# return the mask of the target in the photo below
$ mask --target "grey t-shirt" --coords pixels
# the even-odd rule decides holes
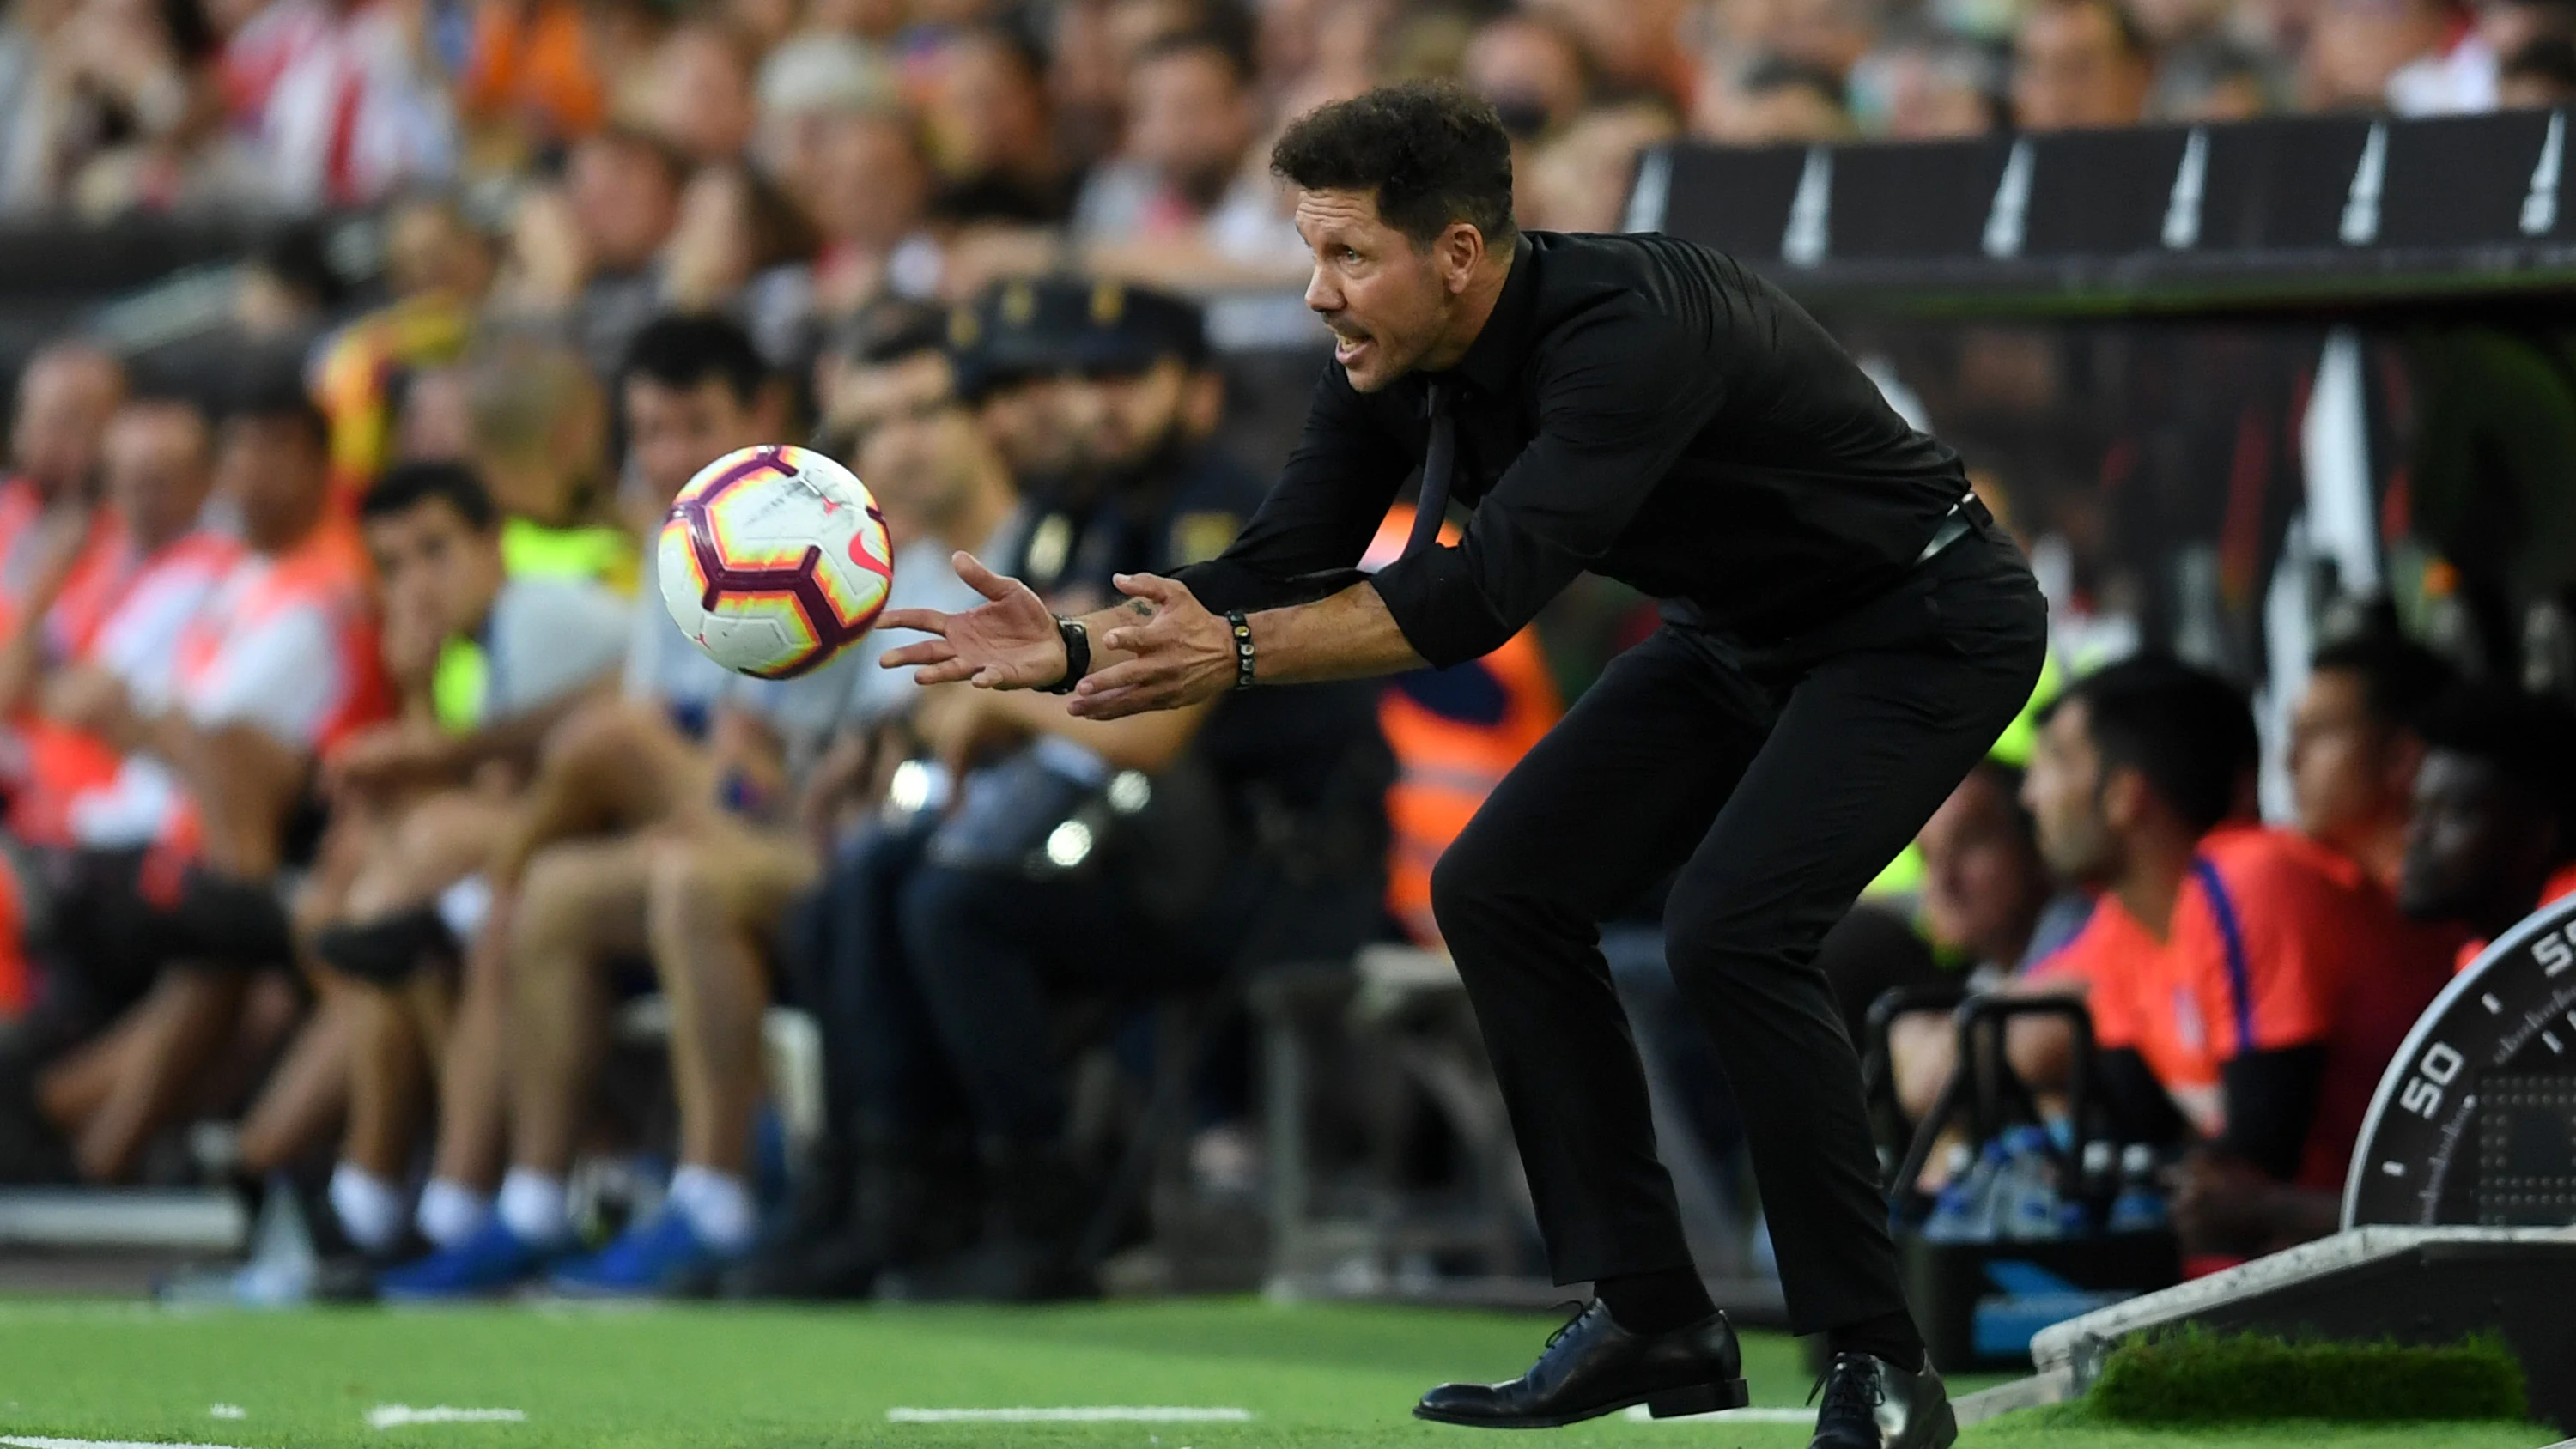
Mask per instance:
[[[490,723],[521,716],[555,702],[616,671],[625,653],[628,628],[627,602],[607,587],[586,579],[544,576],[508,578],[495,598],[485,631],[486,680],[481,719]]]
[[[759,716],[797,745],[819,739],[841,722],[859,668],[875,671],[875,652],[866,650],[864,640],[813,672],[784,680],[765,680],[734,673],[705,655],[671,618],[657,586],[658,552],[650,539],[642,552],[639,595],[630,603],[624,689],[629,698],[657,702],[692,729],[701,728],[722,705],[747,710]]]

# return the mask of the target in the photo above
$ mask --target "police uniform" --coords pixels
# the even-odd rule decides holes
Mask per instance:
[[[1182,759],[1150,782],[1124,775],[1067,738],[1047,736],[961,782],[964,799],[929,842],[925,867],[904,887],[904,938],[922,996],[983,1132],[1022,1141],[1051,1141],[1062,1125],[1061,1081],[1049,1045],[1047,985],[1065,982],[1123,992],[1213,975],[1244,957],[1347,953],[1378,928],[1384,866],[1383,792],[1392,768],[1375,720],[1376,685],[1348,682],[1227,697],[1210,712]],[[1176,442],[1120,476],[1031,480],[1021,546],[992,566],[1050,597],[1114,598],[1113,574],[1170,571],[1219,556],[1264,496],[1263,482],[1211,446]],[[1056,280],[1008,284],[983,298],[960,331],[975,341],[957,369],[971,396],[1029,375],[1137,373],[1168,356],[1196,363],[1205,353],[1197,309],[1175,299],[1115,284]]]

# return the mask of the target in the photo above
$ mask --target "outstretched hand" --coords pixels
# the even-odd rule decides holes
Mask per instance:
[[[952,560],[960,578],[990,602],[960,614],[917,608],[889,610],[878,619],[879,628],[916,630],[936,637],[888,651],[879,659],[882,668],[917,667],[916,684],[929,685],[962,681],[987,689],[1031,689],[1056,685],[1067,670],[1066,649],[1052,613],[1031,589],[1020,581],[993,573],[967,552],[958,551]]]
[[[1109,656],[1131,656],[1095,669],[1078,685],[1068,705],[1072,715],[1104,721],[1151,711],[1179,708],[1217,698],[1233,686],[1237,670],[1229,624],[1203,607],[1187,587],[1177,581],[1150,574],[1118,575],[1113,582],[1129,599],[1120,616],[1137,620],[1109,630],[1098,641]]]

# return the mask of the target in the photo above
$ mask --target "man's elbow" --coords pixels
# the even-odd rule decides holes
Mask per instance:
[[[1409,650],[1412,656],[1431,669],[1445,669],[1483,658],[1506,644],[1521,626],[1479,611],[1477,617],[1452,624],[1445,620],[1437,627],[1407,629],[1399,621],[1397,647]]]

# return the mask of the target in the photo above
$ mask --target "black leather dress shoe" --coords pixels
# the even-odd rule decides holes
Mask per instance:
[[[1867,1353],[1849,1352],[1836,1355],[1823,1381],[1817,1424],[1809,1449],[1947,1449],[1957,1441],[1957,1425],[1943,1382],[1928,1363],[1920,1372],[1909,1372]]]
[[[1605,1305],[1595,1302],[1553,1336],[1535,1365],[1520,1378],[1497,1384],[1446,1384],[1427,1393],[1413,1411],[1418,1418],[1473,1427],[1544,1428],[1570,1424],[1644,1403],[1658,1419],[1743,1406],[1748,1399],[1736,1337],[1722,1312],[1689,1327],[1658,1334],[1632,1334],[1613,1321]]]

